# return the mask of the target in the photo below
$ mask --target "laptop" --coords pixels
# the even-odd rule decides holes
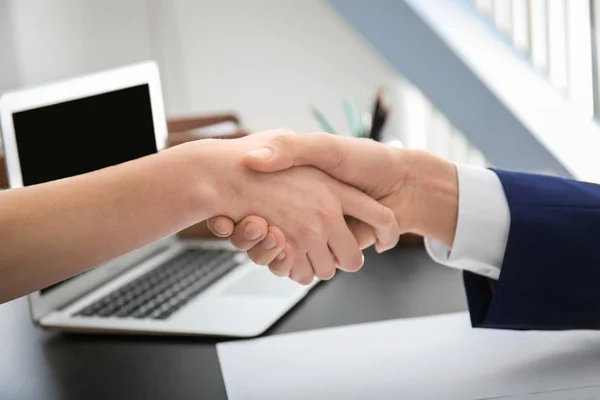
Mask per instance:
[[[273,276],[266,268],[253,264],[245,254],[234,249],[224,240],[183,241],[174,235],[148,245],[65,281],[60,282],[29,295],[30,310],[33,322],[43,328],[81,332],[109,332],[142,334],[215,335],[235,337],[251,337],[261,334],[305,296],[316,283],[305,287],[291,281]],[[153,61],[134,65],[37,87],[5,93],[0,96],[0,119],[10,188],[18,188],[85,173],[155,153],[164,149],[168,139],[158,66]]]

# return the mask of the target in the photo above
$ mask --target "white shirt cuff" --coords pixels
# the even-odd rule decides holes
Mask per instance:
[[[496,174],[492,171],[485,169],[462,164],[457,164],[459,188],[459,198],[458,219],[454,242],[452,249],[432,238],[425,238],[425,245],[429,254],[436,262],[450,267],[468,271],[494,279],[499,278],[510,227],[510,214],[508,205],[501,182]]]

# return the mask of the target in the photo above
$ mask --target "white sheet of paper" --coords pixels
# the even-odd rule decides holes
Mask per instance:
[[[228,396],[230,400],[311,399],[439,399],[452,400],[485,399],[514,395],[520,399],[537,399],[542,392],[554,392],[551,398],[600,398],[600,333],[589,331],[543,332],[472,329],[466,312],[439,316],[397,320],[295,333],[249,340],[220,343],[217,348]],[[584,393],[582,397],[560,397],[559,390],[581,388],[571,393]],[[597,396],[588,397],[592,390]]]

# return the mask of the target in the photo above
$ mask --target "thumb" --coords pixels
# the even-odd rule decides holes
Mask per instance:
[[[247,152],[244,156],[243,161],[246,166],[257,171],[266,172],[272,172],[284,170],[295,166],[310,165],[322,170],[327,173],[331,173],[337,164],[335,160],[340,159],[340,154],[339,143],[335,142],[332,135],[323,133],[298,134],[288,133],[280,133],[270,137],[262,147]]]
[[[293,156],[289,151],[283,150],[274,146],[267,147],[263,147],[247,152],[244,156],[243,161],[246,166],[254,170],[262,172],[274,172],[288,169],[294,166],[294,161]]]

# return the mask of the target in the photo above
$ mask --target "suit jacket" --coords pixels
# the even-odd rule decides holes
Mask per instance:
[[[511,219],[509,235],[500,277],[498,282],[467,272],[463,275],[473,326],[506,329],[562,330],[567,329],[600,329],[600,185],[579,182],[560,178],[495,170],[503,186],[509,206]]]

